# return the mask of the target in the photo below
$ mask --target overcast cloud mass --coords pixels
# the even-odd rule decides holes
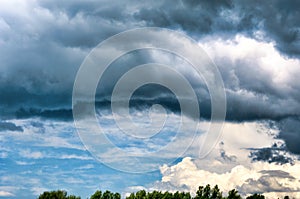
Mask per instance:
[[[164,0],[160,1],[72,1],[28,0],[24,1],[6,0],[0,2],[0,174],[0,198],[33,198],[45,190],[63,188],[84,198],[99,188],[125,193],[142,188],[149,190],[155,189],[195,191],[198,185],[219,183],[225,191],[236,187],[242,194],[260,192],[272,197],[277,197],[287,194],[300,198],[299,170],[300,140],[300,39],[300,0],[250,1],[227,0],[179,1]],[[218,67],[224,82],[227,102],[226,120],[223,133],[217,146],[207,158],[199,160],[192,155],[197,153],[197,143],[192,145],[185,155],[169,165],[160,165],[156,172],[148,173],[143,176],[121,173],[105,166],[94,159],[81,143],[73,123],[72,110],[72,90],[77,71],[87,54],[101,42],[111,36],[129,29],[151,26],[165,28],[182,32],[192,38],[203,48]],[[97,112],[107,131],[120,148],[132,150],[155,150],[159,145],[163,145],[169,138],[158,137],[155,142],[149,142],[145,145],[125,137],[117,131],[111,117],[110,96],[116,82],[125,72],[138,65],[153,62],[163,63],[174,67],[186,77],[196,91],[200,106],[201,117],[190,120],[200,119],[201,126],[199,140],[203,139],[201,132],[205,130],[211,115],[210,96],[204,81],[191,70],[189,64],[174,55],[154,50],[143,50],[122,56],[113,63],[99,83],[96,96]],[[172,136],[173,129],[168,127],[176,126],[180,108],[175,95],[166,88],[155,85],[148,85],[136,90],[130,103],[132,114],[146,120],[150,118],[138,115],[155,103],[162,104],[172,116],[165,131]],[[149,76],[158,76],[158,71],[153,71]],[[173,77],[165,75],[166,80]],[[229,185],[224,180],[232,181]],[[107,156],[114,153],[109,151]]]

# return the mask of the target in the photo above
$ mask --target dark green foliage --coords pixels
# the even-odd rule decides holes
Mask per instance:
[[[255,194],[252,195],[247,197],[246,199],[265,199],[265,196],[260,194],[255,193]]]
[[[98,190],[89,198],[92,199],[120,199],[121,197],[122,196],[118,193],[113,193],[107,190],[102,194],[103,193],[99,190]]]
[[[237,191],[234,189],[228,192],[228,194],[227,199],[242,199],[242,198],[238,193],[238,191]]]
[[[101,199],[102,195],[102,192],[98,190],[89,198],[92,199]]]
[[[141,190],[136,193],[132,193],[125,199],[192,199],[190,193],[182,192],[178,192],[178,191],[174,193],[166,192],[162,192],[158,191],[148,192],[148,194],[145,190]]]
[[[228,196],[223,198],[222,193],[216,184],[212,189],[209,184],[205,186],[199,186],[199,187],[194,198],[189,192],[180,192],[178,191],[174,193],[157,191],[147,192],[145,190],[141,190],[135,193],[131,193],[126,199],[243,199],[238,193],[238,191],[234,189],[228,192]],[[72,195],[68,196],[66,191],[58,190],[57,191],[45,192],[40,195],[38,199],[80,199],[80,197]],[[114,193],[107,190],[104,192],[97,190],[89,199],[121,199],[121,195],[118,193]],[[245,199],[265,199],[264,195],[255,193]],[[283,199],[290,199],[286,195]]]
[[[127,197],[125,198],[127,199],[135,199],[135,195],[136,194],[132,193]]]
[[[136,194],[136,198],[139,199],[145,199],[146,197],[146,191],[144,190],[140,190],[142,191],[138,191]]]
[[[198,189],[196,193],[195,199],[220,199],[224,198],[222,196],[222,192],[220,192],[220,190],[217,185],[212,189],[211,190],[209,183],[208,185],[204,186],[206,187],[200,186]]]
[[[222,199],[222,193],[218,187],[218,185],[215,185],[215,186],[212,191],[211,194],[211,198],[216,199]]]
[[[80,197],[72,195],[71,195],[66,198],[68,199],[80,199]]]
[[[45,192],[38,197],[38,199],[80,199],[80,197],[72,195],[68,196],[67,197],[67,193],[66,191],[58,190],[57,191]]]

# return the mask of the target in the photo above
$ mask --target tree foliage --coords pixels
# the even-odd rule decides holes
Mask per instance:
[[[252,195],[247,197],[246,199],[265,199],[265,196],[260,194],[255,193],[255,194]],[[285,199],[285,198],[284,197],[284,199]]]
[[[72,195],[68,196],[67,197],[67,192],[62,190],[56,190],[58,191],[53,191],[49,192],[47,191],[42,194],[37,198],[39,199],[81,199],[80,197]]]
[[[203,186],[199,186],[199,187],[196,193],[195,199],[223,199],[222,194],[222,193],[216,184],[215,187],[211,189],[209,184],[204,187]]]
[[[164,192],[158,191],[148,192],[148,193],[144,190],[142,190],[135,193],[131,193],[126,199],[192,199],[190,193],[184,192],[178,192],[178,191],[174,193],[168,192]]]
[[[239,195],[237,190],[234,189],[228,192],[228,197],[226,198],[231,199],[241,199],[243,198]]]
[[[121,199],[121,195],[118,193],[113,193],[107,190],[103,193],[99,190],[98,190],[89,198],[92,199]]]
[[[158,191],[146,192],[145,190],[141,190],[135,193],[131,193],[126,199],[242,199],[237,190],[234,189],[229,191],[226,196],[223,196],[217,184],[212,189],[209,184],[205,186],[199,186],[198,191],[197,189],[196,194],[193,198],[189,192],[180,192],[178,191],[173,193],[168,191],[164,192]],[[80,197],[72,195],[68,196],[66,191],[58,190],[57,191],[45,192],[38,197],[38,199],[80,199]],[[90,196],[90,199],[121,199],[121,195],[118,193],[114,193],[107,190],[104,192],[97,190],[94,194]],[[245,198],[247,199],[265,199],[265,196],[261,194],[256,193]],[[286,195],[283,199],[290,199]]]

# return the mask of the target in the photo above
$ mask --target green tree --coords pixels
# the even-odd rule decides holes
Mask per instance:
[[[141,190],[139,191],[135,194],[135,198],[138,199],[145,199],[146,198],[146,194],[147,194],[145,190]]]
[[[49,192],[47,191],[41,194],[38,198],[39,199],[80,199],[80,197],[72,195],[68,196],[67,197],[67,192],[62,190],[56,190],[58,191],[53,191]]]
[[[135,195],[136,194],[132,193],[130,195],[125,198],[127,199],[135,199]]]
[[[107,190],[106,190],[103,194],[101,199],[115,199],[115,194]]]
[[[180,194],[177,190],[173,195],[173,199],[180,199]]]
[[[185,193],[186,192],[181,192],[180,194],[180,198],[185,199],[191,199],[191,196],[189,192]]]
[[[92,199],[121,199],[121,195],[118,193],[113,193],[107,190],[103,193],[99,190],[98,190],[89,198]]]
[[[197,189],[195,199],[205,199],[203,195],[203,191],[204,187],[203,186],[199,186],[198,191]]]
[[[252,195],[247,197],[246,199],[265,199],[265,196],[260,194],[255,193],[255,194]]]
[[[89,198],[92,199],[101,199],[102,197],[102,192],[99,190],[98,190]]]
[[[239,195],[237,190],[234,189],[228,192],[228,194],[227,199],[241,199],[243,198]]]
[[[73,195],[71,195],[66,198],[68,199],[80,199],[80,197]]]
[[[211,198],[214,199],[222,199],[223,197],[222,198],[222,193],[218,187],[218,185],[214,185],[216,186],[212,189],[211,194]]]
[[[162,199],[173,199],[173,194],[169,192],[168,193],[167,191],[163,194]]]
[[[209,184],[204,187],[203,186],[199,186],[199,187],[196,193],[195,199],[220,199],[224,198],[222,196],[222,192],[220,192],[220,190],[216,184],[212,190]]]
[[[207,199],[205,198],[210,199],[211,189],[209,184],[205,186],[203,190],[203,196],[205,199]]]
[[[121,195],[118,193],[114,193],[114,199],[121,199]]]

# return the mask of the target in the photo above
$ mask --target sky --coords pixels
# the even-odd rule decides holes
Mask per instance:
[[[187,191],[194,193],[200,185],[217,184],[224,192],[236,188],[243,196],[254,193],[261,193],[271,198],[287,195],[300,199],[300,81],[298,77],[300,70],[300,0],[246,1],[230,0],[176,1],[167,0],[157,1],[99,1],[1,0],[0,5],[0,193],[0,198],[35,198],[44,191],[62,189],[85,198],[99,189],[115,191],[124,195],[138,190]],[[102,128],[103,134],[115,148],[108,148],[100,139],[99,129],[82,118],[74,120],[72,108],[87,104],[76,104],[72,101],[74,85],[83,65],[93,62],[88,57],[98,44],[115,35],[127,30],[147,27],[158,27],[156,34],[137,35],[114,45],[112,49],[107,48],[99,57],[110,58],[112,53],[131,45],[135,45],[141,48],[148,42],[168,43],[175,52],[181,50],[191,55],[197,54],[185,38],[189,38],[203,50],[202,55],[210,59],[222,79],[223,91],[226,95],[226,116],[224,121],[212,120],[212,93],[205,75],[198,74],[188,61],[173,53],[158,49],[140,49],[120,56],[111,63],[96,86],[95,109],[97,122]],[[191,102],[186,111],[182,111],[181,100],[168,86],[153,84],[143,85],[133,92],[128,106],[132,121],[124,118],[122,106],[115,115],[111,107],[111,96],[120,78],[138,66],[149,63],[159,63],[158,68],[152,67],[144,74],[130,79],[152,79],[168,83],[183,93],[185,83],[178,83],[173,73],[163,72],[163,65],[168,65],[188,81],[195,93],[196,100],[199,105],[200,117],[196,116]],[[202,145],[207,141],[209,127],[222,124],[222,129],[204,157],[200,155]],[[90,81],[94,76],[90,74],[82,80]],[[138,125],[137,131],[132,131],[132,122]],[[120,129],[120,125],[130,131],[129,135]],[[130,83],[118,85],[128,90]],[[85,117],[84,109],[80,109],[81,116]],[[169,35],[170,31],[175,31],[179,34]],[[83,123],[86,131],[81,132]]]

